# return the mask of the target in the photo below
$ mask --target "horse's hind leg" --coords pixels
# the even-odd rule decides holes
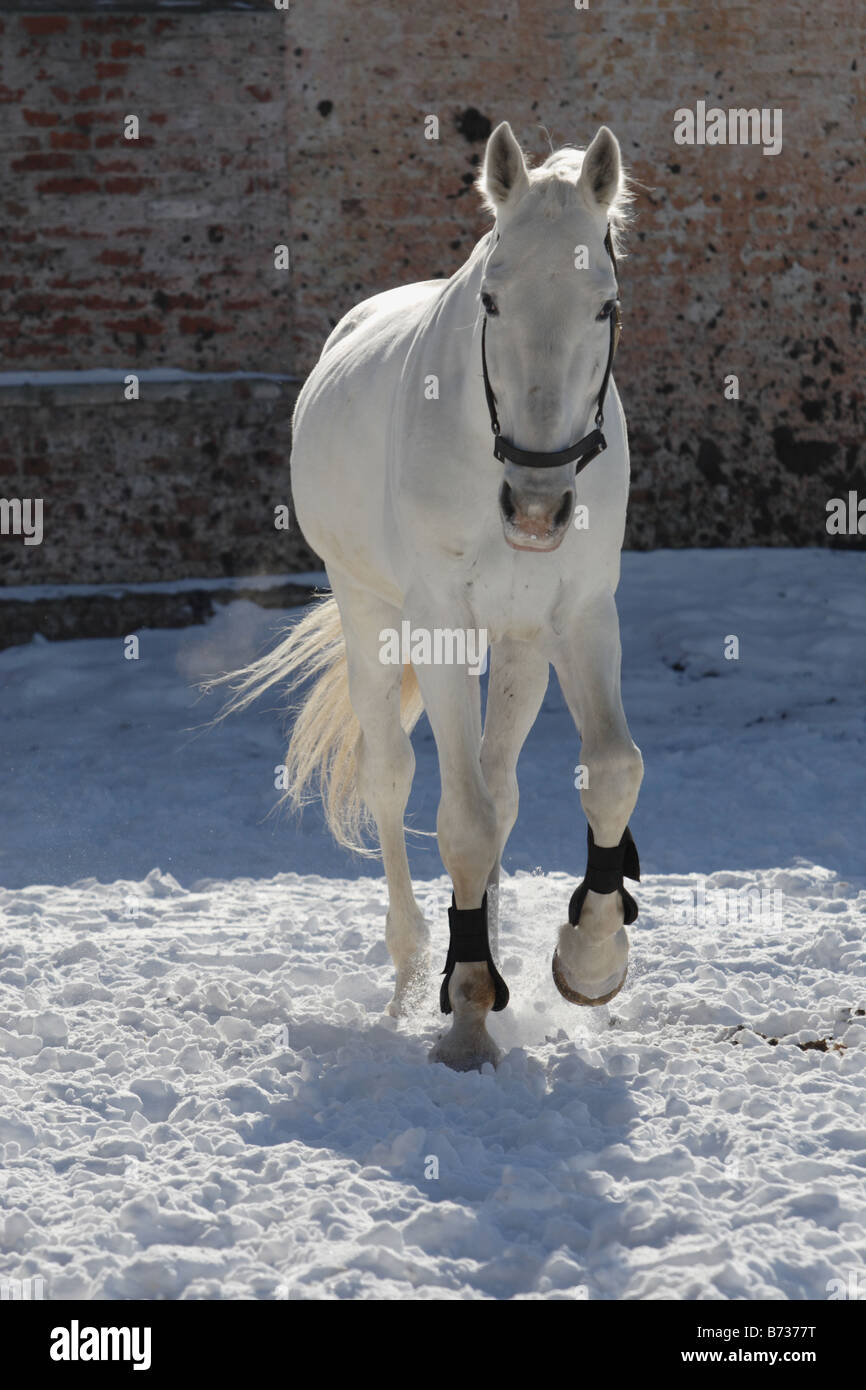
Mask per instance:
[[[400,612],[333,574],[332,587],[339,606],[347,651],[350,702],[362,728],[356,752],[359,793],[376,821],[389,893],[389,905],[386,922],[386,942],[397,974],[394,994],[388,1010],[395,1017],[407,1012],[427,981],[429,967],[429,929],[414,897],[405,844],[404,817],[416,765],[410,739],[400,723],[402,666],[380,662],[380,633],[385,627],[399,630]]]

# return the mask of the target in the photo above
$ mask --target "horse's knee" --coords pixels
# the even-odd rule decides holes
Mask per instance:
[[[398,807],[402,816],[410,793],[415,771],[415,758],[410,739],[400,727],[391,734],[373,742],[368,735],[360,734],[356,750],[356,760],[359,791],[364,802],[376,814],[376,808],[386,802]]]
[[[643,778],[643,759],[637,746],[630,742],[606,746],[585,757],[587,783],[582,792],[582,802],[589,820],[603,822],[596,830],[596,842],[603,844],[618,841],[623,826],[615,834],[615,841],[611,841],[605,830],[608,821],[614,830],[621,819],[627,819],[634,807]]]

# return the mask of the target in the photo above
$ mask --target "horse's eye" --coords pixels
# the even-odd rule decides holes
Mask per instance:
[[[617,303],[617,299],[611,299],[605,303],[597,316],[597,321],[603,321],[609,319],[615,310]]]
[[[485,292],[481,294],[481,300],[482,306],[486,314],[491,317],[498,315],[499,311],[496,302],[489,293]]]

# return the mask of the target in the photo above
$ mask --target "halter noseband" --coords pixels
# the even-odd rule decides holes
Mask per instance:
[[[508,461],[521,466],[540,468],[556,467],[575,462],[575,474],[580,472],[608,446],[603,432],[603,408],[622,325],[620,309],[618,301],[610,317],[610,346],[604,375],[598,397],[594,429],[575,444],[565,449],[551,453],[522,450],[502,437],[496,406],[496,398],[489,379],[486,356],[486,314],[482,329],[482,364],[484,385],[491,426],[494,436],[494,458],[503,463]],[[610,258],[619,288],[616,258],[613,249],[609,225],[603,243]]]

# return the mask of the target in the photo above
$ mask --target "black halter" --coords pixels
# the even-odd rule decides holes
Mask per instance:
[[[502,438],[496,407],[496,398],[489,380],[486,357],[486,314],[482,329],[482,363],[484,386],[494,439],[494,458],[503,463],[508,461],[521,466],[540,468],[558,467],[572,462],[576,463],[575,474],[581,471],[608,446],[603,431],[603,408],[622,325],[619,301],[610,317],[610,344],[606,367],[598,398],[595,419],[595,428],[574,445],[554,453],[543,453],[521,449]],[[609,226],[603,243],[611,260],[619,289],[616,258],[613,249]]]

